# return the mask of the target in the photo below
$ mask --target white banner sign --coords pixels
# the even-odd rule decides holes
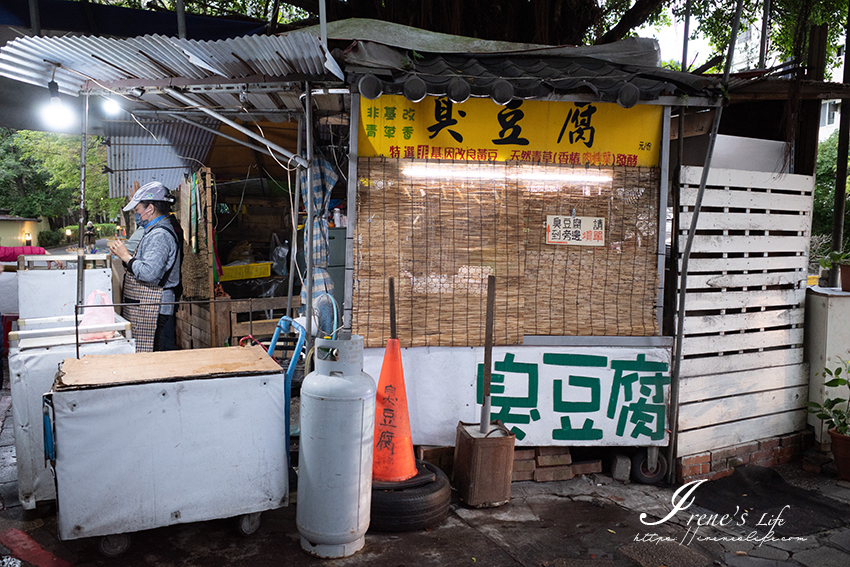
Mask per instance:
[[[667,409],[670,379],[670,349],[657,347],[519,347],[494,347],[491,375],[491,418],[503,421],[517,436],[517,444],[527,446],[567,445],[608,446],[630,445],[635,446],[663,445],[667,443]],[[454,445],[457,421],[479,422],[482,393],[484,348],[403,348],[402,356],[414,444]],[[383,355],[383,349],[366,349],[364,368],[378,383]]]

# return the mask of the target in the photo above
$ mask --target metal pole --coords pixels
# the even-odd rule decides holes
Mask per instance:
[[[298,213],[300,208],[301,188],[301,174],[300,170],[296,169],[296,177],[294,203],[291,210],[292,232],[292,238],[290,248],[290,269],[288,291],[287,310],[286,314],[291,317],[292,315],[292,302],[294,287],[295,273],[297,269],[297,251],[300,245],[298,242]],[[302,140],[300,135],[301,127],[304,121],[300,116],[298,120],[297,151],[299,156],[302,151]]]
[[[303,167],[307,167],[307,161],[282,147],[268,140],[237,123],[208,108],[198,105],[198,103],[178,90],[170,87],[167,92],[176,99],[224,123],[247,136],[257,141],[271,149],[290,159]]]
[[[84,101],[84,111],[82,119],[81,139],[80,196],[79,239],[77,274],[77,304],[82,306],[84,299],[84,278],[83,274],[85,266],[84,257],[84,228],[85,206],[86,171],[87,157],[87,128],[89,105],[89,93],[86,91]]]
[[[307,175],[307,190],[306,207],[307,217],[305,230],[306,234],[305,258],[306,270],[305,278],[306,298],[305,312],[306,316],[306,349],[308,353],[313,344],[312,329],[313,303],[312,299],[313,287],[313,257],[312,253],[313,243],[313,158],[313,135],[312,131],[313,123],[311,83],[305,82],[305,90],[306,118],[305,123],[306,133],[305,137],[307,161],[306,165]]]
[[[29,11],[31,28],[31,32],[33,36],[41,36],[42,34],[40,23],[40,13],[38,4],[38,0],[29,0]]]
[[[764,0],[762,26],[760,42],[759,64],[758,69],[766,69],[767,43],[769,32],[769,25],[771,5],[771,0]]]
[[[848,150],[850,146],[850,99],[842,99],[839,127],[834,198],[833,225],[831,250],[841,251],[843,245],[843,234],[845,211]],[[844,83],[850,83],[850,53],[847,48],[850,44],[850,8],[848,8],[843,79]],[[829,271],[829,287],[838,287],[839,268],[834,267]]]
[[[360,107],[360,95],[352,92],[350,105],[348,182],[347,193],[346,228],[345,294],[344,299],[343,329],[347,332],[351,332],[352,324],[353,301],[354,245],[354,232],[356,225],[357,174],[359,117]]]
[[[695,201],[692,219],[682,257],[678,307],[676,314],[677,320],[676,350],[671,371],[670,434],[670,442],[667,453],[668,465],[667,479],[668,483],[672,483],[675,476],[675,467],[676,447],[678,431],[678,383],[682,358],[687,280],[688,263],[695,234],[702,201],[704,195],[723,107],[719,106],[716,110],[710,135],[709,142],[698,191]],[[738,32],[741,16],[743,0],[738,0],[730,38],[722,84],[725,91],[731,69],[733,54]]]
[[[327,49],[327,25],[326,4],[326,0],[320,0],[319,3],[320,31],[320,40],[326,51]]]
[[[186,30],[185,11],[184,0],[176,0],[176,11],[177,19],[178,37],[182,39],[186,39]]]
[[[199,123],[195,122],[176,113],[168,113],[169,116],[184,122],[204,131],[214,134],[223,138],[234,142],[248,148],[259,152],[274,158],[274,154],[265,147],[248,142],[229,135]]]

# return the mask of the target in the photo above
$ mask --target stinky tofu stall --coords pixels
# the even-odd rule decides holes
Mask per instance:
[[[667,444],[673,337],[662,335],[665,248],[671,96],[659,101],[660,94],[680,94],[694,85],[665,83],[673,76],[657,68],[635,67],[631,75],[617,62],[553,55],[422,55],[407,73],[358,72],[359,101],[352,103],[352,145],[357,148],[356,173],[349,174],[349,257],[351,293],[345,316],[353,332],[365,336],[365,372],[378,376],[390,331],[387,280],[395,277],[396,307],[414,445],[454,446],[457,422],[477,422],[482,398],[487,276],[496,277],[491,419],[504,421],[520,446],[625,446],[657,448]],[[476,68],[475,79],[461,79],[467,67]],[[355,54],[369,59],[368,48]]]
[[[258,346],[252,346],[70,358],[64,362],[51,392],[45,396],[46,413],[50,416],[54,463],[57,491],[59,538],[66,540],[100,536],[100,550],[108,555],[118,555],[129,545],[129,533],[174,524],[233,517],[244,535],[258,529],[260,512],[286,505],[288,494],[287,441],[285,437],[285,398],[283,370]]]
[[[75,308],[78,282],[84,283],[84,291],[102,290],[106,297],[111,297],[111,274],[109,254],[92,254],[79,257],[75,255],[52,255],[49,260],[65,262],[64,269],[45,269],[45,256],[21,256],[17,273],[19,316],[17,330],[10,333],[9,363],[19,499],[26,510],[34,510],[39,502],[52,501],[56,496],[54,478],[45,461],[42,407],[42,396],[51,389],[60,363],[67,358],[93,354],[101,355],[133,353],[135,344],[129,323],[108,307],[96,308],[108,311],[108,317],[97,317],[101,321],[92,323],[84,319],[86,309],[75,319]],[[78,277],[78,266],[83,272],[82,281]]]

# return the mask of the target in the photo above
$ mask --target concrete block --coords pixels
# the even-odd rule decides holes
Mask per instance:
[[[512,482],[523,481],[529,481],[534,480],[534,470],[524,471],[516,471],[515,469],[512,473]]]
[[[628,482],[630,478],[631,464],[630,458],[626,455],[618,453],[613,453],[611,472],[613,478],[622,482]]]
[[[514,460],[533,460],[536,455],[536,450],[533,448],[529,448],[525,449],[515,449],[514,454]]]
[[[597,459],[598,460],[591,460],[587,461],[575,462],[571,465],[573,474],[577,476],[585,474],[600,473],[602,472],[602,461]]]
[[[573,479],[574,473],[571,465],[566,465],[564,466],[537,468],[534,472],[534,481],[541,482]]]
[[[542,447],[537,447],[536,452],[537,456],[545,456],[570,454],[570,448],[566,446],[546,446]]]
[[[534,471],[536,467],[536,461],[532,459],[533,460],[515,460],[513,463],[513,471],[515,472]]]
[[[558,455],[538,455],[536,458],[537,465],[541,467],[568,465],[572,463],[572,459],[570,453]]]

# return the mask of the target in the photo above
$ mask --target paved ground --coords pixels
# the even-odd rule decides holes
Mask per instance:
[[[713,564],[734,567],[848,567],[850,556],[850,484],[803,471],[798,463],[777,468],[789,485],[810,490],[811,507],[805,498],[793,500],[793,505],[782,511],[783,501],[773,502],[765,510],[743,508],[747,494],[729,496],[716,510],[699,509],[695,504],[653,527],[642,522],[657,522],[670,514],[678,487],[656,487],[620,483],[603,474],[585,476],[567,481],[544,483],[513,483],[511,503],[503,508],[479,510],[465,508],[455,497],[449,517],[437,528],[404,534],[368,534],[365,548],[350,558],[329,563],[341,566],[407,566],[411,565],[561,567],[706,567]],[[54,509],[48,504],[33,512],[25,512],[18,502],[10,398],[7,379],[0,396],[0,567],[18,565],[63,566],[266,566],[290,565],[294,567],[326,563],[301,551],[295,521],[295,501],[289,507],[263,513],[260,531],[248,538],[237,535],[231,520],[218,520],[167,527],[133,534],[131,549],[118,560],[100,557],[95,540],[58,541]],[[719,524],[724,513],[735,518],[725,526],[703,525],[694,533],[697,520],[690,515],[703,513],[702,524]],[[704,483],[695,491],[711,491],[715,483]],[[824,513],[823,503],[833,507]],[[744,510],[749,515],[740,523]]]

